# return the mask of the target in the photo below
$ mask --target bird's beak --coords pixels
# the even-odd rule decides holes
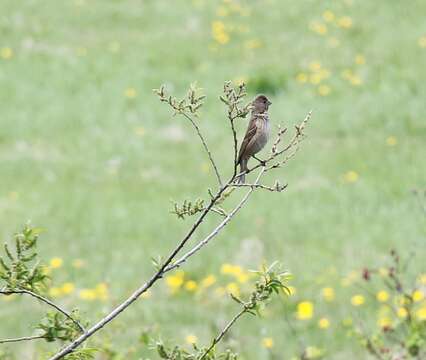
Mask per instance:
[[[268,106],[272,104],[272,102],[268,100]]]

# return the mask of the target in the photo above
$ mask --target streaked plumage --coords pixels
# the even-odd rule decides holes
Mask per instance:
[[[254,155],[263,149],[269,138],[270,128],[269,119],[267,111],[271,102],[263,95],[259,95],[253,102],[253,107],[248,127],[240,148],[237,162],[240,166],[240,172],[246,171],[248,160]],[[245,174],[240,176],[239,180],[240,184],[245,182]]]

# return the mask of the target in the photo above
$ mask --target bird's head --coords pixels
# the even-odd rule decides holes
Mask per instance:
[[[265,95],[258,95],[252,103],[253,107],[253,112],[256,113],[262,113],[266,112],[271,104],[272,104]]]

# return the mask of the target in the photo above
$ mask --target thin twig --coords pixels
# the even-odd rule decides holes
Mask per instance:
[[[278,183],[276,183],[273,187],[260,184],[256,184],[236,183],[231,185],[234,187],[246,187],[264,189],[273,192],[280,192],[287,188],[288,184],[282,185],[281,185]],[[267,171],[267,169],[264,170]]]
[[[189,258],[197,252],[203,247],[208,244],[208,242],[218,234],[229,222],[233,217],[244,205],[253,191],[255,190],[257,183],[261,177],[264,171],[264,167],[259,173],[254,185],[250,189],[235,208],[231,211],[221,223],[205,238],[201,241],[194,247],[179,259],[164,269],[164,272],[167,272],[177,268]]]
[[[39,335],[37,336],[30,336],[17,338],[1,339],[0,340],[0,344],[3,343],[8,343],[26,341],[30,341],[40,339],[42,339],[46,337],[43,335]]]
[[[17,294],[26,294],[38,299],[39,300],[45,303],[54,308],[61,313],[71,320],[79,329],[83,334],[85,330],[86,329],[82,326],[80,322],[73,318],[73,317],[70,313],[63,309],[59,306],[48,299],[44,297],[29,290],[21,289],[17,290],[0,290],[0,294],[6,295]]]
[[[216,344],[220,342],[223,337],[240,317],[247,312],[247,308],[243,307],[240,312],[236,314],[233,318],[225,327],[220,333],[220,334],[213,339],[212,343],[208,349],[202,355],[199,360],[203,360],[215,346]]]
[[[185,112],[181,112],[181,114],[189,120],[195,129],[197,133],[197,134],[200,139],[207,154],[212,165],[218,182],[220,187],[223,187],[223,185],[218,169],[214,160],[207,144],[198,126],[194,120],[187,114]]]

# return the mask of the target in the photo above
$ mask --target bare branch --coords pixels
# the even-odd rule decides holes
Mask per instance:
[[[232,319],[225,327],[220,333],[219,335],[214,338],[211,345],[210,346],[204,353],[200,358],[199,360],[203,360],[216,345],[220,342],[223,337],[229,330],[239,318],[247,312],[247,310],[244,306]]]
[[[219,185],[221,187],[223,187],[223,185],[218,169],[207,144],[200,130],[200,129],[196,123],[189,115],[184,112],[180,113],[189,120],[195,129],[197,133],[197,134],[200,139],[212,165],[214,171]]]
[[[244,205],[253,191],[255,190],[256,186],[264,171],[264,167],[259,173],[254,185],[250,189],[235,208],[230,212],[227,216],[207,237],[200,242],[193,248],[179,259],[164,269],[164,272],[167,272],[177,268],[189,258],[197,252],[203,247],[208,244],[208,242],[218,234],[229,222],[234,216]]]
[[[41,339],[43,339],[46,337],[42,335],[38,335],[40,336],[30,336],[17,338],[1,339],[0,340],[0,344],[3,343],[9,343],[16,342],[29,341]]]
[[[282,185],[277,181],[274,185],[273,187],[260,184],[255,184],[257,183],[251,184],[244,183],[236,184],[232,184],[233,187],[246,187],[264,189],[273,192],[281,192],[285,189],[287,188],[288,184]],[[269,169],[265,169],[266,172]]]
[[[61,313],[71,320],[79,329],[83,334],[85,330],[86,329],[82,326],[80,322],[73,318],[73,317],[70,313],[63,309],[59,306],[48,299],[40,295],[28,290],[23,289],[21,290],[15,289],[17,290],[0,290],[0,294],[6,295],[17,294],[26,294],[38,299],[39,300],[43,302],[57,310],[57,311]]]

